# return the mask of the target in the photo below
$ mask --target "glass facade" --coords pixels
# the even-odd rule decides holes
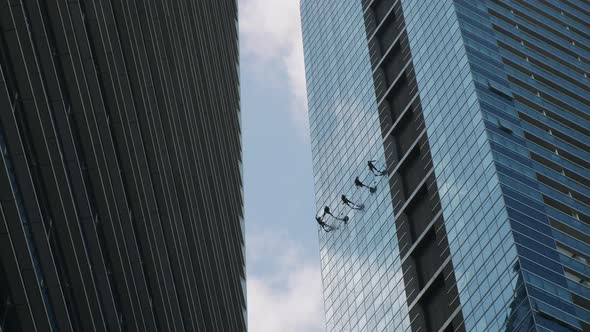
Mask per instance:
[[[246,314],[243,201],[241,159],[237,0],[198,1],[184,0],[107,1],[103,0],[60,1],[56,0],[26,1],[1,1],[0,6],[0,332],[137,331],[246,331]]]
[[[326,204],[336,216],[348,215],[351,221],[347,226],[330,218],[327,222],[341,228],[331,233],[320,233],[320,245],[327,325],[328,331],[370,331],[403,330],[409,327],[408,311],[405,299],[401,265],[394,225],[391,221],[393,217],[391,197],[385,178],[374,178],[368,171],[366,166],[367,160],[376,159],[379,166],[385,163],[369,54],[367,47],[361,2],[336,0],[314,1],[302,1],[303,39],[304,39],[313,157],[318,215]],[[342,194],[347,195],[353,202],[366,205],[364,211],[353,211],[339,202]],[[372,194],[367,190],[355,188],[354,180],[358,175],[364,183],[378,186],[376,193]]]
[[[337,206],[340,194],[345,193],[366,205],[366,210],[349,215],[350,221],[331,233],[320,232],[321,254],[328,331],[445,330],[490,331],[590,331],[590,47],[590,6],[587,1],[455,0],[430,1],[414,0],[318,1],[302,0],[302,18],[318,212],[325,205]],[[352,189],[350,178],[367,173],[366,163],[370,159],[378,159],[388,166],[389,184],[378,177],[379,189],[375,195]],[[429,196],[436,216],[423,217],[410,208],[425,200]],[[411,153],[418,153],[425,160],[421,176],[412,171]],[[436,238],[439,260],[429,257],[430,235]],[[435,304],[451,308],[443,319],[430,309]],[[442,272],[447,298],[435,291]],[[372,262],[383,262],[385,280],[373,266]],[[409,147],[415,136],[420,148]],[[376,205],[381,213],[372,213]]]
[[[513,294],[524,294],[516,288],[521,286],[515,266],[517,256],[490,144],[486,131],[476,88],[458,18],[455,4],[451,1],[404,1],[404,11],[413,59],[426,126],[432,148],[432,157],[447,229],[451,254],[467,330],[499,330],[511,313],[510,303],[515,301],[521,304],[522,299],[514,298]]]

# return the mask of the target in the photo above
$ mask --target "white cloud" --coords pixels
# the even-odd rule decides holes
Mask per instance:
[[[278,64],[288,79],[288,86],[291,92],[292,101],[289,109],[291,119],[300,137],[305,141],[309,141],[309,134],[306,86],[304,66],[302,37],[300,21],[299,0],[240,0],[240,38],[245,55],[254,56],[261,68],[267,67],[273,64]]]
[[[317,262],[305,256],[300,247],[288,240],[286,236],[275,233],[269,233],[248,238],[247,260],[249,273],[247,283],[249,332],[318,332],[325,331],[323,303],[321,289],[321,276]],[[252,273],[252,267],[263,266]]]

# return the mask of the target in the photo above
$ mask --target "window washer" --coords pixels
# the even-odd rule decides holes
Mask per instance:
[[[368,163],[369,170],[376,176],[382,176],[386,175],[386,170],[378,170],[376,166],[375,165],[376,160],[369,160]]]
[[[363,208],[363,206],[362,205],[358,205],[349,200],[346,196],[347,195],[342,195],[341,197],[342,203],[346,205],[355,210],[362,210]]]
[[[331,213],[330,209],[327,205],[324,209],[324,214],[323,212],[322,218],[327,215],[329,215],[336,219],[337,220],[342,221],[346,224],[349,220],[349,218],[350,217],[346,216],[342,218],[337,217]]]
[[[327,233],[335,229],[333,227],[329,225],[323,221],[322,217],[316,217],[316,220],[321,228]]]
[[[355,186],[361,188],[368,188],[371,193],[373,193],[375,192],[377,188],[366,185],[360,180],[358,176],[355,179]]]
[[[329,207],[327,206],[324,207],[324,212],[322,216],[323,218],[326,215],[331,215],[329,216],[335,217],[331,212]]]

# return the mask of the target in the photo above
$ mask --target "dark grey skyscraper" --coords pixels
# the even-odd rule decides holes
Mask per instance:
[[[338,229],[319,233],[327,329],[331,331],[590,331],[590,79],[590,2],[579,0],[302,0],[302,18],[317,206],[319,212],[327,205],[335,217],[327,216],[324,221]],[[340,203],[342,195],[365,208],[356,211]],[[388,173],[384,177],[367,169],[369,159]],[[378,188],[374,193],[354,183],[356,176],[364,183]]]
[[[246,331],[244,270],[237,15],[237,1],[146,0],[38,1],[0,0],[0,332],[26,331]]]

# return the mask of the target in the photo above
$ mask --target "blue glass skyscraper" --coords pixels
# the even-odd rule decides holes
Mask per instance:
[[[577,0],[302,0],[301,6],[312,145],[318,215],[328,205],[333,216],[325,215],[323,220],[336,229],[319,233],[327,331],[590,331],[590,79],[590,2]],[[364,208],[357,211],[341,203],[341,194]],[[369,160],[387,171],[384,177],[366,167]],[[354,185],[355,178],[378,189],[374,192]]]

